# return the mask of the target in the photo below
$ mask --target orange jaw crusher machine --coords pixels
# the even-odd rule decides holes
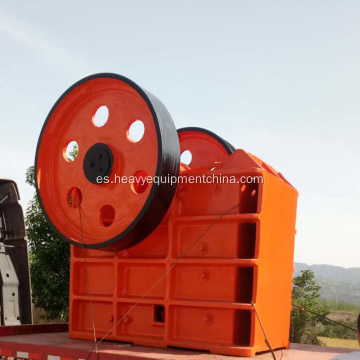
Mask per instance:
[[[88,339],[100,338],[156,347],[172,346],[210,351],[214,353],[247,356],[269,350],[260,322],[273,349],[288,348],[290,317],[297,192],[282,175],[260,159],[242,150],[236,150],[226,141],[209,131],[198,128],[185,128],[177,131],[168,110],[156,97],[125,77],[105,73],[87,77],[70,87],[53,106],[42,129],[36,153],[37,192],[42,208],[48,219],[61,236],[72,244],[71,253],[70,316],[69,332],[71,338]],[[76,159],[68,159],[67,146],[74,140],[78,146]],[[106,106],[108,113],[104,123],[96,123],[96,113]],[[193,157],[185,164],[180,161],[180,154],[187,153]],[[133,134],[132,126],[140,122],[143,128]]]

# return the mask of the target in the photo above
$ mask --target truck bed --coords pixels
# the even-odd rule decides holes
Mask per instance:
[[[86,340],[69,339],[66,329],[66,324],[54,324],[50,325],[32,325],[5,327],[0,327],[0,356],[39,360],[84,360],[88,358],[89,351],[93,346],[93,342]],[[99,360],[174,360],[230,360],[235,357],[217,355],[196,351],[174,348],[159,348],[139,346],[124,343],[105,341],[99,345],[98,354]],[[333,348],[309,345],[292,344],[290,350],[276,351],[275,353],[278,360],[282,357],[283,360],[289,359],[294,360],[322,360],[329,359],[339,353],[347,353],[354,350],[349,349]],[[267,360],[272,360],[272,355],[269,353],[264,353],[248,359]],[[90,359],[97,359],[95,352],[93,352]]]

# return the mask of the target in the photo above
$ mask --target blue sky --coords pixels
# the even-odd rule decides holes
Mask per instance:
[[[252,152],[272,165],[289,179],[300,193],[298,211],[295,260],[310,263],[325,263],[349,267],[360,266],[360,190],[359,186],[360,80],[360,1],[209,1],[75,1],[44,1],[18,2],[3,0],[0,4],[0,152],[1,156],[0,177],[12,178],[18,182],[25,208],[34,190],[25,184],[25,170],[34,163],[35,148],[42,124],[54,102],[69,86],[84,76],[99,72],[115,72],[130,78],[159,97],[170,111],[178,128],[185,126],[200,126],[214,131],[237,147]]]

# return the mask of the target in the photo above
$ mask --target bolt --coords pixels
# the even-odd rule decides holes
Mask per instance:
[[[206,242],[202,242],[201,245],[200,252],[203,256],[204,255],[208,252],[208,246]]]
[[[210,313],[206,313],[208,314],[204,314],[202,317],[202,321],[206,324],[204,325],[211,325],[213,321],[213,315]]]
[[[209,272],[208,270],[204,270],[202,271],[201,271],[200,275],[200,279],[204,281],[207,281],[209,278]]]
[[[131,318],[129,316],[125,316],[123,320],[124,325],[125,324],[129,324],[131,322]]]
[[[218,193],[222,192],[221,191],[221,185],[219,184],[212,184],[211,187],[212,191],[217,194]]]
[[[178,192],[178,196],[180,199],[184,199],[185,195],[185,192],[184,191],[180,191]]]

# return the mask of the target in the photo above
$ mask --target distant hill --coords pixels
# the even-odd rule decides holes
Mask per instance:
[[[298,276],[302,270],[310,269],[314,272],[316,283],[322,287],[320,293],[321,293],[321,297],[326,299],[352,303],[355,304],[360,305],[360,268],[351,268],[347,269],[339,266],[325,265],[308,265],[304,263],[298,263],[294,262],[294,276]]]

